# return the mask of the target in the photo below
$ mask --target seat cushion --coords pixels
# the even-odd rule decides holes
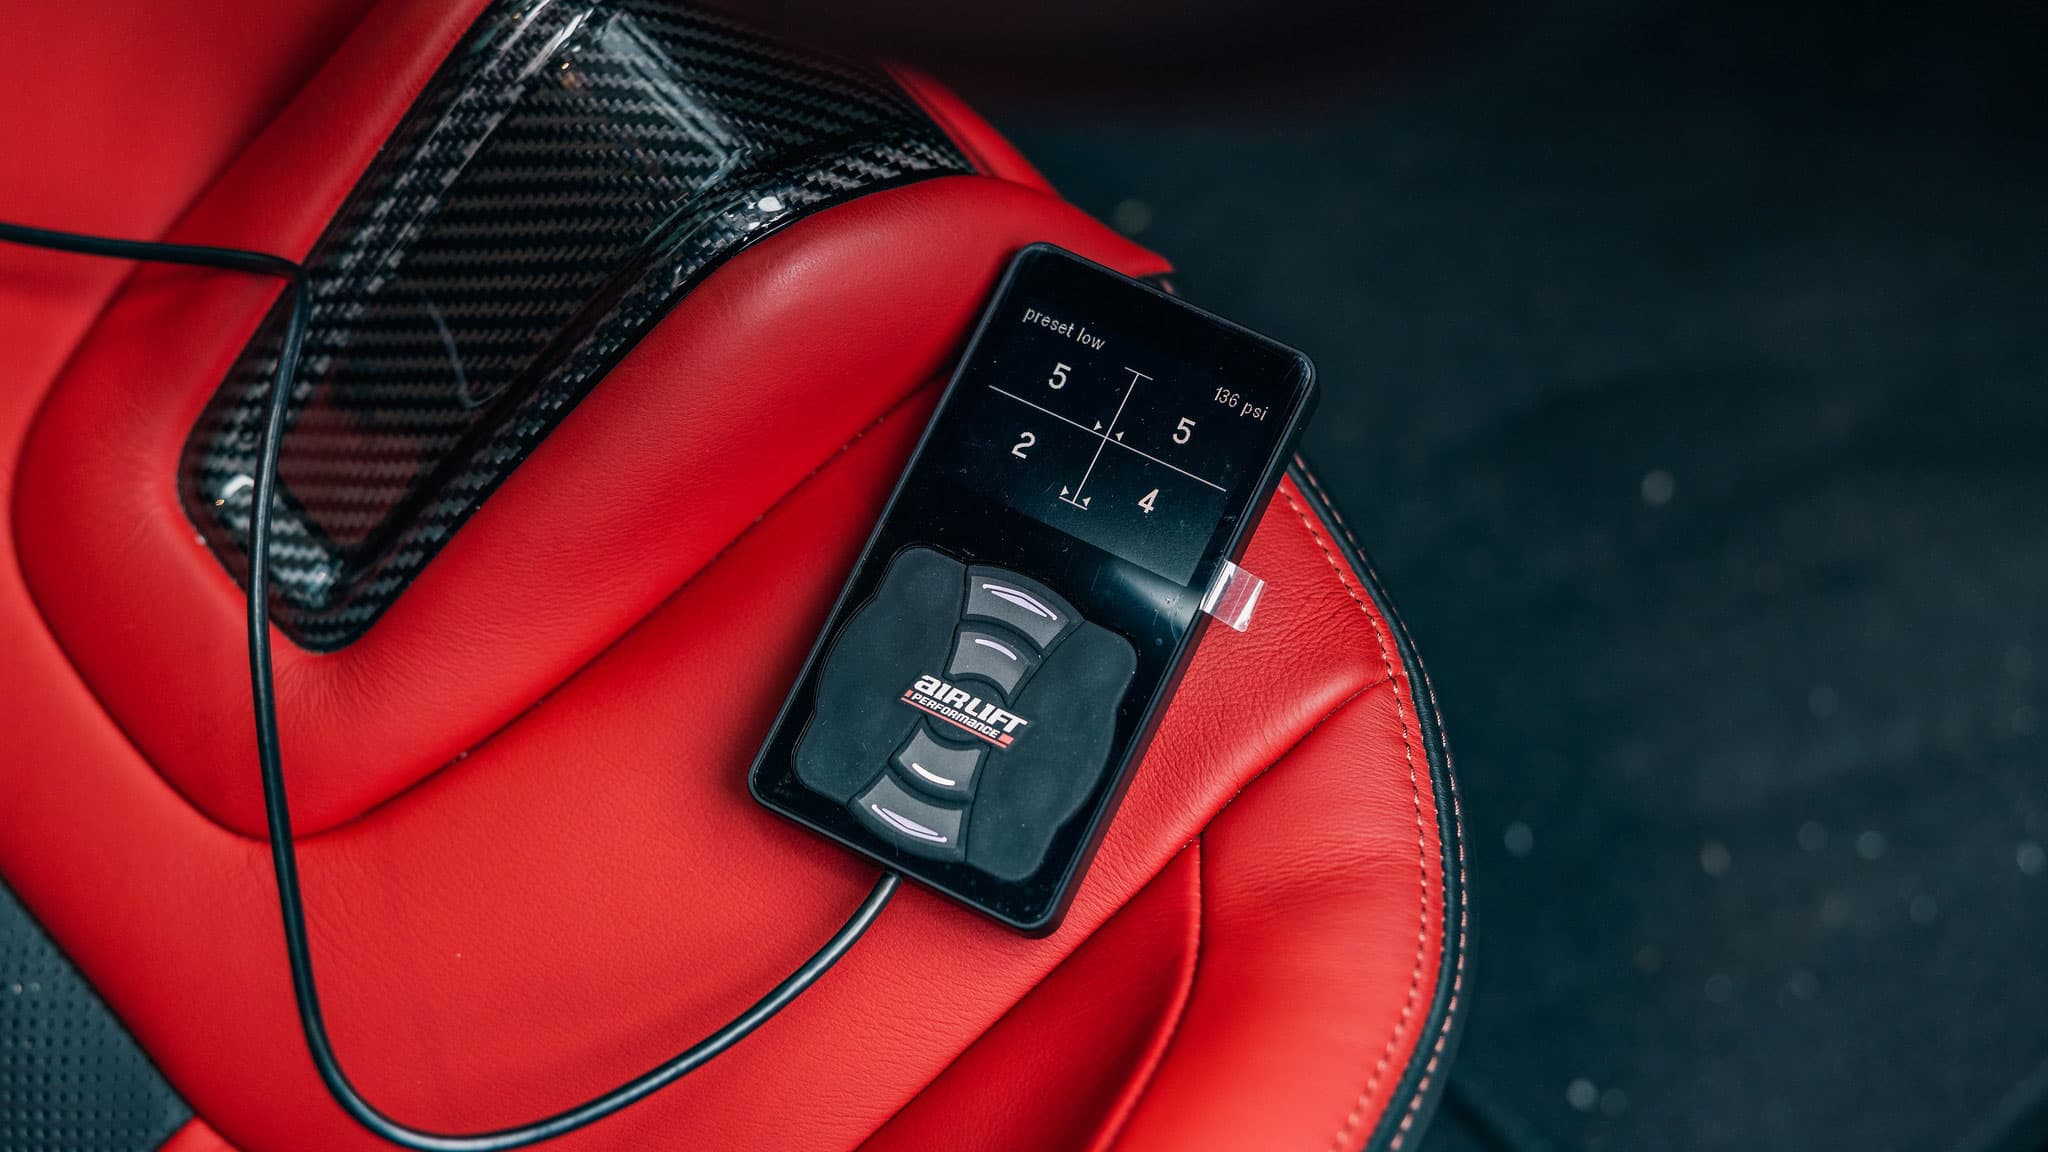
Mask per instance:
[[[1167,265],[1064,203],[983,123],[926,77],[898,75],[980,171],[894,187],[809,216],[746,248],[693,289],[515,471],[360,641],[332,653],[279,649],[281,720],[323,996],[340,1058],[371,1101],[409,1124],[467,1131],[515,1123],[575,1102],[663,1060],[759,997],[832,933],[874,882],[871,868],[760,810],[746,795],[744,772],[943,384],[951,359],[1010,253],[1046,239],[1137,276]],[[741,1046],[675,1086],[561,1143],[563,1147],[1406,1147],[1434,1102],[1458,1017],[1464,914],[1455,804],[1436,711],[1409,641],[1309,471],[1297,464],[1263,516],[1243,563],[1269,584],[1250,632],[1214,631],[1202,647],[1061,930],[1029,941],[919,890],[905,890],[839,968]],[[0,872],[219,1140],[242,1150],[379,1147],[326,1097],[298,1035],[261,824],[236,583],[195,537],[174,493],[178,453],[197,413],[276,295],[275,284],[162,268],[45,291],[43,277],[81,275],[45,255],[0,251],[0,286],[35,299],[30,354],[1,364],[0,700]],[[137,178],[109,146],[100,178],[138,185],[90,227],[303,255],[479,6],[378,0],[284,100],[252,78],[242,101],[200,111],[248,125],[196,139],[163,186]],[[35,175],[0,171],[0,217],[66,225]],[[306,39],[333,34],[333,5],[300,4]],[[100,84],[161,84],[144,68]]]

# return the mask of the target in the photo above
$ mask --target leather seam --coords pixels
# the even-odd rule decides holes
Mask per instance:
[[[217,817],[198,801],[184,792],[184,781],[175,779],[147,754],[140,738],[128,728],[131,718],[118,713],[101,694],[100,687],[89,679],[68,649],[65,637],[54,623],[50,612],[46,610],[33,582],[29,580],[23,562],[18,518],[13,514],[13,505],[21,500],[19,479],[27,452],[23,450],[16,453],[14,485],[5,498],[6,523],[0,527],[14,539],[14,566],[29,599],[36,609],[36,615],[43,629],[62,654],[66,665],[93,698],[100,712],[108,718],[129,745],[139,752],[144,766],[208,823],[245,842],[268,843],[259,830],[245,830]],[[556,679],[552,686],[542,691],[497,727],[480,735],[476,739],[442,763],[425,769],[422,774],[343,817],[308,830],[302,837],[308,840],[344,828],[365,818],[380,808],[429,780],[487,743],[519,720],[588,667],[590,662],[603,656],[610,648],[609,644],[582,663],[571,668]],[[965,181],[986,182],[1021,192],[1036,199],[1071,210],[1069,206],[1048,189],[978,174],[933,177],[928,183],[936,184],[948,181]],[[954,367],[950,360],[932,376],[922,380],[903,395],[890,402],[890,406],[883,414],[884,418],[901,406],[920,390],[930,386],[936,380],[941,392]],[[50,381],[37,405],[37,413],[30,421],[22,445],[38,434],[38,427],[57,387],[63,380],[60,374]],[[177,522],[192,523],[183,511],[173,482],[150,495],[151,500],[161,499],[165,507],[172,510]],[[610,643],[615,644],[668,602],[666,597],[638,619],[628,622]],[[1151,253],[1142,253],[1147,259],[1137,263],[1140,275],[1149,275],[1166,265]],[[690,573],[669,593],[670,597],[703,572],[703,566]],[[230,589],[235,587],[231,577],[216,564],[214,568],[219,576],[228,582]],[[791,489],[760,514],[765,515],[796,489]],[[289,670],[282,670],[279,677],[281,686],[292,677]],[[800,226],[809,220],[824,217],[825,211],[796,222],[794,226]],[[336,204],[347,197],[348,189],[344,189],[333,199]],[[723,549],[704,563],[714,563],[724,553]],[[103,317],[95,320],[91,335],[97,332]],[[177,235],[175,227],[165,231],[164,236]],[[178,456],[174,451],[171,458],[174,465]],[[128,291],[124,281],[122,292]],[[281,707],[288,703],[281,698]],[[839,450],[850,446],[851,440]],[[736,536],[726,547],[737,541]],[[178,228],[184,225],[182,216]],[[69,373],[68,361],[64,372]],[[187,214],[193,209],[188,205]]]
[[[932,386],[929,379],[899,397],[775,499],[657,603],[583,663],[567,672],[559,682],[501,725],[420,778],[344,820],[314,832],[294,835],[299,845],[311,844],[373,817],[388,806],[429,783],[512,729],[633,635],[708,572],[760,525],[855,445]],[[97,704],[101,712],[154,777],[194,815],[210,827],[245,844],[268,845],[268,837],[251,835],[221,822],[177,788],[165,774],[157,770],[134,738],[129,734],[83,674],[38,607],[37,617],[66,665]]]
[[[301,844],[312,842],[364,820],[458,765],[525,720],[638,632],[716,566],[759,527],[851,449],[932,386],[934,380],[927,380],[891,402],[884,410],[826,456],[775,499],[649,609],[584,662],[567,672],[555,685],[509,719],[446,762],[405,787],[373,804],[354,816],[311,834],[294,837]],[[267,843],[267,838],[244,837],[257,843]]]
[[[1104,1125],[1091,1147],[1097,1151],[1114,1147],[1165,1063],[1192,1008],[1196,985],[1199,978],[1206,934],[1207,883],[1208,871],[1202,864],[1203,837],[1198,833],[1187,845],[1194,852],[1195,884],[1195,934],[1193,955],[1178,997],[1179,1002],[1172,1022],[1152,1053],[1147,1065],[1136,1079],[1115,1112]]]
[[[1432,681],[1425,668],[1421,673],[1425,692],[1436,723],[1445,763],[1444,775],[1452,810],[1452,824],[1457,833],[1456,844],[1459,883],[1458,898],[1458,947],[1454,962],[1452,984],[1442,1024],[1433,1043],[1430,1058],[1405,1109],[1402,1120],[1389,1143],[1390,1152],[1401,1150],[1429,1093],[1431,1085],[1445,1058],[1449,1036],[1456,1020],[1463,989],[1469,931],[1468,874],[1461,801],[1451,767],[1448,745],[1441,740],[1444,729],[1441,706]],[[1335,524],[1376,584],[1384,584],[1333,501],[1305,460],[1297,456],[1296,463]]]
[[[14,504],[20,498],[22,470],[48,410],[82,353],[99,333],[107,317],[134,287],[134,280],[152,265],[151,261],[133,261],[66,354],[57,371],[48,378],[13,450],[13,465],[4,510],[14,573],[43,631],[72,674],[116,732],[148,770],[174,796],[206,824],[244,842],[268,844],[268,838],[251,836],[216,819],[155,763],[76,662],[41,601],[22,561],[23,551]],[[216,194],[220,186],[320,79],[373,17],[372,4],[333,43],[326,57],[311,67],[298,87],[282,97],[269,117],[259,124],[203,181],[164,226],[148,239],[165,242],[179,235],[206,200]],[[476,22],[472,20],[458,31],[433,67],[408,81],[406,102],[386,134],[386,139]],[[324,197],[330,222],[383,147],[374,148],[346,187]],[[193,524],[176,495],[176,468],[183,441],[172,457],[169,503],[180,522]],[[239,245],[239,240],[213,240],[185,238],[186,243]],[[245,275],[217,270],[185,269],[219,275]],[[276,298],[282,298],[286,285],[278,283]],[[286,258],[302,262],[304,252]],[[264,246],[264,250],[283,257],[274,247]],[[307,252],[317,242],[317,236],[307,244]]]
[[[1421,819],[1419,782],[1414,771],[1411,737],[1400,701],[1401,691],[1385,646],[1385,638],[1370,607],[1344,577],[1341,567],[1320,535],[1314,529],[1305,512],[1283,486],[1275,491],[1286,500],[1331,566],[1340,586],[1360,607],[1374,631],[1381,652],[1384,677],[1359,687],[1324,713],[1294,741],[1239,787],[1204,824],[1205,829],[1212,826],[1249,790],[1325,726],[1350,708],[1352,704],[1383,685],[1391,689],[1401,726],[1417,820],[1419,853],[1423,877],[1416,967],[1412,975],[1407,1006],[1389,1039],[1373,1079],[1369,1080],[1344,1128],[1339,1130],[1332,1148],[1339,1148],[1360,1117],[1359,1112],[1389,1060],[1393,1044],[1397,1041],[1406,1022],[1412,1015],[1426,953],[1427,897],[1426,835]],[[1194,977],[1191,973],[1188,999],[1181,1018],[1193,1011]],[[1146,1083],[1147,1088],[1165,1062],[1165,1051]],[[1178,1035],[1181,1021],[1177,1019],[1169,1041]],[[1205,868],[1201,874],[1206,884],[1207,872]]]
[[[1190,843],[1195,843],[1244,795],[1273,769],[1293,755],[1304,744],[1329,723],[1336,720],[1357,701],[1384,686],[1399,691],[1392,681],[1380,679],[1359,687],[1318,717],[1306,730],[1241,785],[1204,824],[1204,833],[1198,833]],[[1194,975],[1191,971],[1188,998],[1183,1007],[1183,1016],[1193,1011]],[[1157,1067],[1164,1067],[1166,1053],[1163,1049]],[[1172,1034],[1177,1036],[1181,1022],[1177,1020]],[[1156,1078],[1156,1066],[1152,1077],[1148,1077],[1148,1088],[1151,1079]],[[1206,885],[1207,869],[1201,875]],[[1130,1113],[1136,1114],[1135,1102]]]
[[[150,261],[126,260],[127,268],[114,282],[52,372],[41,384],[41,391],[12,451],[13,468],[8,491],[7,531],[12,543],[16,570],[25,589],[30,585],[20,563],[21,547],[11,505],[20,487],[19,476],[28,443],[35,438],[47,406],[113,308],[126,297],[137,274],[152,265]],[[335,39],[327,56],[312,67],[294,90],[280,98],[272,113],[259,124],[199,182],[191,194],[150,236],[134,238],[162,242],[177,233],[224,179],[331,64],[344,45],[356,36],[370,17],[371,6],[366,6],[347,30]],[[37,617],[43,620],[45,631],[55,636],[39,607]],[[212,243],[202,238],[195,243]]]
[[[1359,687],[1320,716],[1281,752],[1263,766],[1226,800],[1205,824],[1205,828],[1213,824],[1247,791],[1275,767],[1289,757],[1328,723],[1336,719],[1356,701],[1383,686],[1395,687],[1391,681],[1381,679]],[[1168,1037],[1168,1044],[1162,1047],[1151,1076],[1147,1076],[1147,1086],[1165,1064],[1172,1040],[1178,1033],[1181,1019],[1191,1010],[1194,991],[1195,972],[1191,968],[1188,983],[1188,993],[1182,1005],[1181,1013]],[[944,1074],[943,1070],[886,1119],[863,1140],[863,1146],[927,1091]],[[962,1053],[991,1033],[1019,1007],[1024,997],[1020,996],[963,1048]],[[1133,1102],[1116,1134],[1101,1146],[1110,1148],[1121,1135],[1121,1130],[1137,1110],[1138,1097],[1134,1097]],[[1123,910],[1142,890],[1142,886],[1105,918],[1104,922]],[[1188,845],[1197,844],[1203,835],[1199,832],[1188,841]],[[1199,873],[1205,883],[1207,874],[1205,869]],[[1148,881],[1147,885],[1159,877],[1156,872]],[[1068,957],[1062,958],[1061,965],[1071,958],[1071,952]],[[1169,857],[1167,867],[1173,858]]]
[[[1427,836],[1423,818],[1419,781],[1415,770],[1414,741],[1387,646],[1385,632],[1369,604],[1345,576],[1336,556],[1293,495],[1284,486],[1279,491],[1328,562],[1339,583],[1368,620],[1372,627],[1388,682],[1394,686],[1392,696],[1400,729],[1414,808],[1417,837],[1419,886],[1418,927],[1415,960],[1404,1004],[1374,1066],[1346,1118],[1329,1143],[1330,1152],[1340,1152],[1357,1129],[1380,1082],[1392,1060],[1394,1049],[1412,1021],[1427,957],[1428,913],[1428,881]]]

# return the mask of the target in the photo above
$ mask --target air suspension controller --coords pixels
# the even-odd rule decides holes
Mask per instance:
[[[1055,928],[1197,643],[1214,618],[1242,631],[1264,585],[1234,564],[1314,403],[1313,369],[1304,355],[1066,251],[1036,244],[1014,259],[752,769],[749,784],[762,804],[906,876],[1028,933]]]

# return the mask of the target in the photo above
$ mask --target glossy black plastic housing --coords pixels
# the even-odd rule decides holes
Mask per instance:
[[[1294,442],[1314,405],[1313,368],[1305,356],[1148,286],[1049,245],[1033,245],[1016,256],[996,293],[750,773],[750,788],[759,802],[905,875],[1026,933],[1043,934],[1056,928],[1207,623],[1199,602],[1220,563],[1239,555],[1251,526],[1277,484]],[[1116,709],[1113,748],[1080,812],[1059,830],[1037,871],[1021,880],[1002,880],[962,863],[927,859],[904,851],[864,828],[841,803],[808,789],[794,774],[794,753],[813,715],[818,675],[842,626],[873,597],[893,559],[915,545],[929,547],[965,563],[997,565],[1041,582],[1066,598],[1082,617],[1127,639],[1137,652],[1137,673]],[[1104,439],[1116,416],[1102,430],[1037,408],[1022,383],[1047,366],[1035,352],[1020,364],[1014,337],[991,326],[1018,324],[1028,300],[1058,302],[1055,322],[1074,340],[1079,332],[1113,333],[1114,370],[1142,374],[1151,388],[1178,388],[1175,404],[1202,402],[1190,440],[1236,414],[1221,407],[1224,392],[1262,398],[1269,408],[1256,435],[1241,433],[1233,457],[1181,471],[1170,462]],[[1160,549],[1143,537],[1150,520],[1134,517],[1138,533],[1096,533],[1096,544],[1055,526],[1064,515],[1049,503],[1085,493],[1091,508],[1073,507],[1076,518],[1143,498],[1135,488],[1056,482],[1057,494],[1032,484],[1005,492],[995,455],[1023,439],[1000,414],[1012,403],[1041,429],[1059,420],[1101,440],[1090,474],[1104,455],[1143,460],[1222,492],[1212,524],[1183,581],[1164,574],[1186,550]],[[1181,443],[1171,419],[1160,425],[1171,443]],[[993,408],[985,391],[1006,397]]]

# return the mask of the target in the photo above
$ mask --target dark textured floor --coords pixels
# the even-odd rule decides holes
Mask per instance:
[[[1441,689],[1474,844],[1477,1000],[1459,1063],[1459,1094],[1428,1148],[1943,1149],[2038,1146],[2048,1065],[2048,520],[2048,47],[2040,6],[1880,8],[1663,3],[1540,5],[1483,18],[1368,104],[1280,125],[1003,120],[1066,194],[1175,257],[1189,297],[1302,346],[1318,360],[1328,393],[1308,443],[1402,604]]]

